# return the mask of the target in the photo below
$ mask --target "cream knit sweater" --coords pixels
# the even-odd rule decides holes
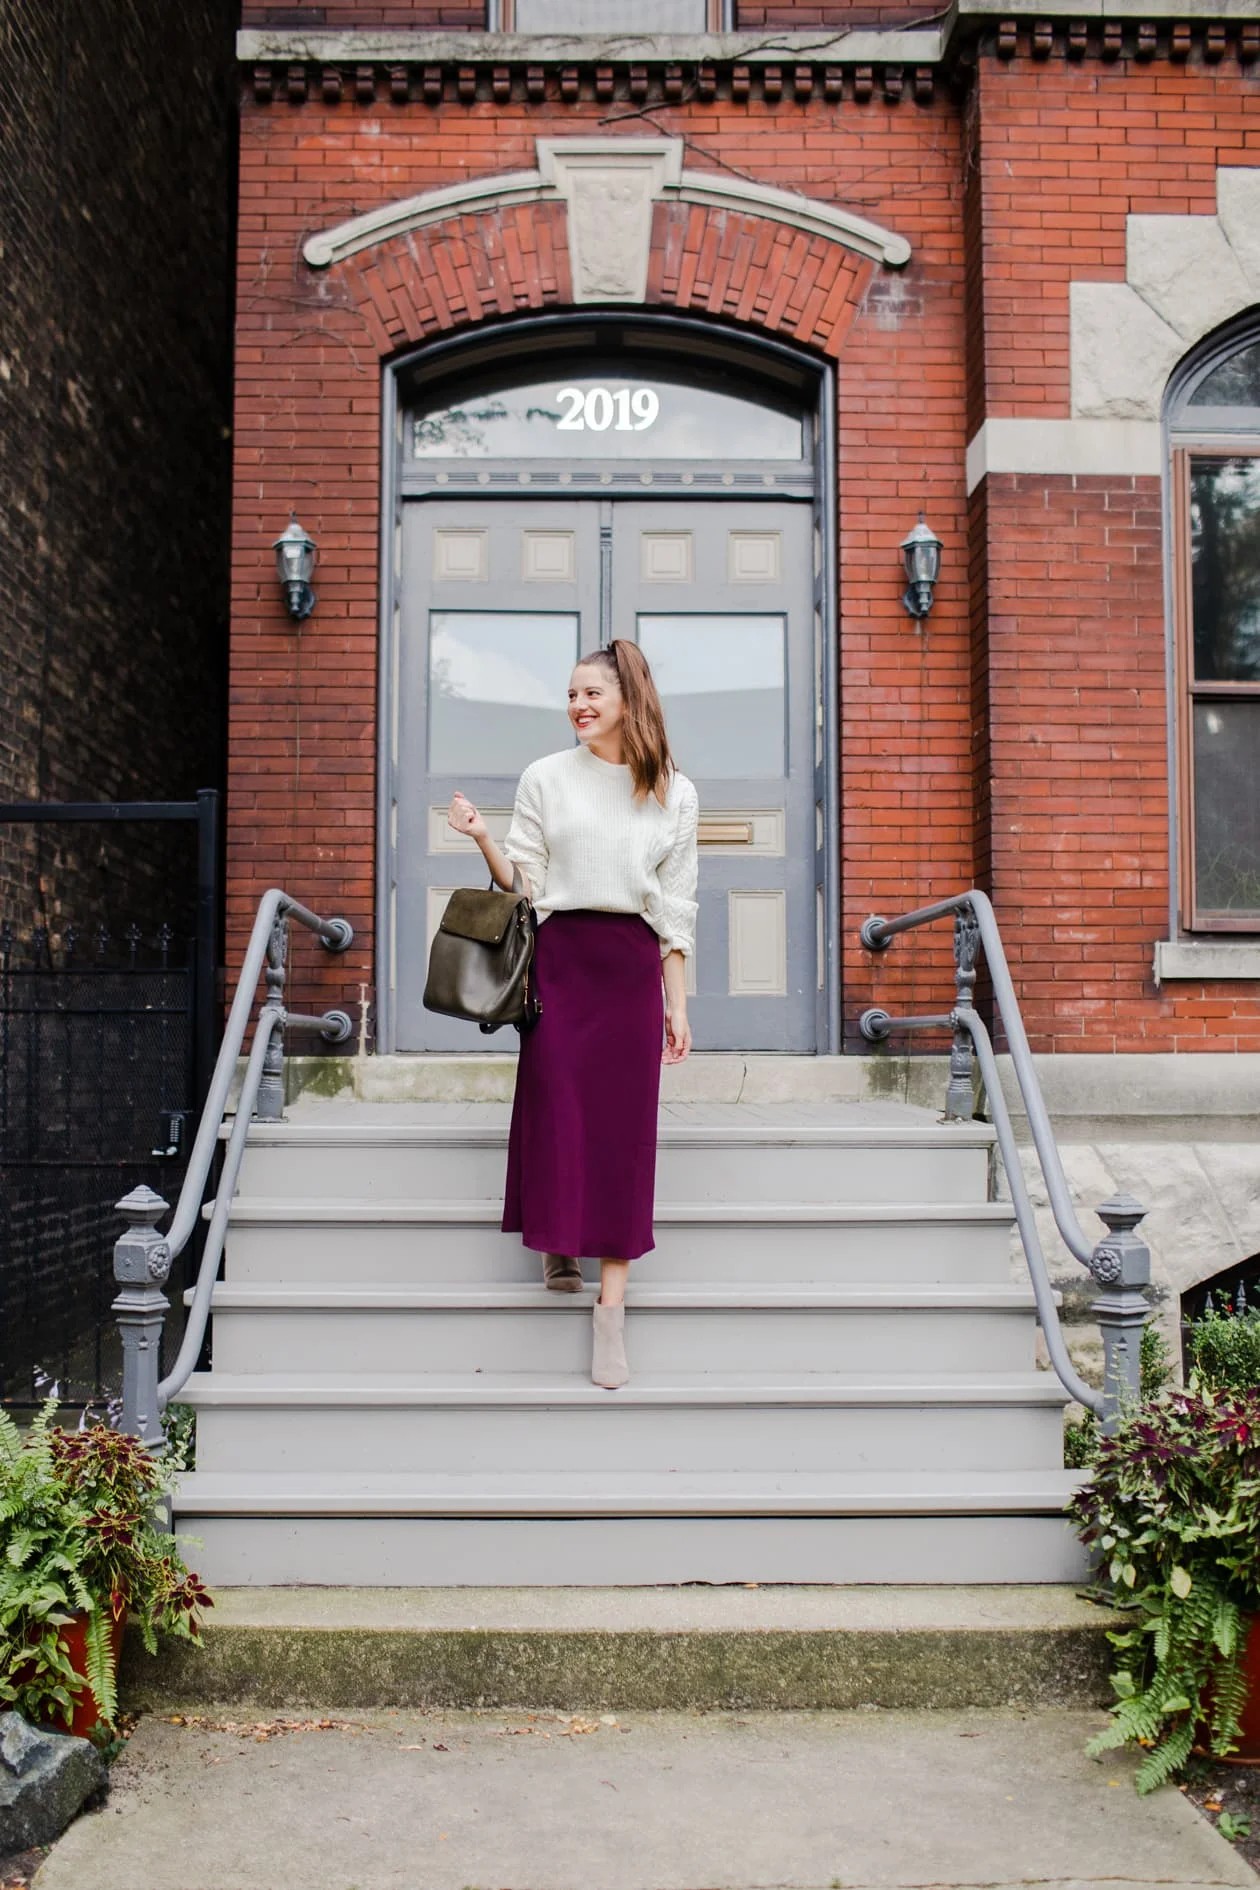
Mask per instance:
[[[521,776],[504,851],[529,879],[540,923],[553,911],[581,909],[640,914],[659,936],[662,955],[672,950],[694,953],[696,911],[698,798],[692,782],[677,772],[670,782],[664,808],[654,796],[635,802],[629,766],[606,763],[581,745],[534,761]]]

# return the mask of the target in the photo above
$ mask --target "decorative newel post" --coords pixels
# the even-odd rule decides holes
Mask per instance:
[[[955,1023],[950,1056],[950,1071],[944,1113],[946,1120],[970,1121],[974,1114],[974,1053],[970,1032]],[[980,942],[979,923],[973,911],[967,906],[956,913],[954,931],[954,950],[956,983],[955,1010],[972,1008],[976,979],[976,963]]]
[[[274,921],[268,943],[265,973],[266,995],[263,1008],[279,1012],[280,1016],[273,1026],[267,1047],[254,1115],[257,1120],[280,1121],[284,1107],[284,1041],[283,1006],[288,944],[288,921],[281,913]]]
[[[123,1355],[123,1406],[119,1428],[138,1437],[151,1450],[160,1451],[164,1443],[158,1395],[161,1338],[169,1302],[163,1291],[171,1265],[170,1246],[156,1228],[157,1221],[169,1211],[169,1203],[147,1186],[142,1184],[115,1205],[129,1224],[114,1246],[114,1275],[122,1290],[112,1304],[121,1332]]]
[[[1120,1194],[1101,1204],[1096,1211],[1108,1231],[1095,1247],[1089,1265],[1090,1272],[1103,1290],[1093,1304],[1105,1345],[1102,1428],[1105,1434],[1115,1432],[1125,1407],[1137,1403],[1141,1392],[1141,1332],[1150,1315],[1150,1306],[1142,1289],[1150,1284],[1150,1248],[1135,1230],[1147,1211],[1132,1195]]]

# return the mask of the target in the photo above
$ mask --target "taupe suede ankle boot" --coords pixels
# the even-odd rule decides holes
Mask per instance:
[[[594,1307],[594,1338],[592,1372],[592,1381],[603,1388],[617,1389],[629,1382],[630,1374],[624,1344],[624,1309],[623,1305],[607,1306],[597,1302]]]
[[[544,1254],[544,1283],[547,1289],[555,1292],[576,1293],[583,1289],[584,1283],[579,1260],[573,1257],[551,1254]]]

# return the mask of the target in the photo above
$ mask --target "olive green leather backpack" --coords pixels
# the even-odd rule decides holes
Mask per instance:
[[[428,1010],[477,1023],[485,1034],[510,1024],[523,1033],[535,1025],[541,1012],[532,981],[536,920],[518,869],[514,869],[512,892],[462,887],[450,896],[431,948],[423,1004]]]

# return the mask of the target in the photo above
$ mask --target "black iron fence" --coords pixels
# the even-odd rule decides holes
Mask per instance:
[[[142,1180],[172,1200],[180,1184],[215,1048],[218,881],[217,795],[204,794],[194,803],[0,807],[0,820],[186,821],[195,827],[197,844],[182,883],[169,886],[171,917],[131,919],[116,930],[103,920],[23,927],[0,919],[0,1401],[21,1407],[55,1387],[64,1403],[107,1402],[120,1387],[121,1363],[113,1318],[112,1244],[119,1228],[113,1204]],[[182,1282],[175,1279],[171,1298],[178,1308]],[[181,1321],[174,1318],[170,1337],[177,1344]]]

